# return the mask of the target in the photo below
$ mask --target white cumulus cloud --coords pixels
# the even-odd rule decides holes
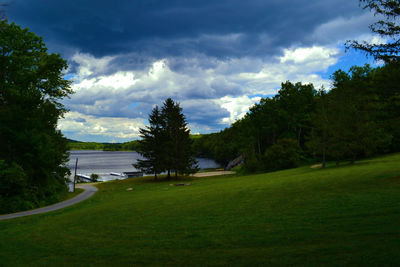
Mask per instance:
[[[132,140],[138,138],[139,134],[139,128],[145,127],[144,126],[143,120],[138,118],[136,119],[112,117],[106,117],[86,115],[78,112],[73,111],[66,114],[64,119],[60,120],[58,127],[62,132],[69,133],[69,138],[76,138],[79,140],[88,141],[87,136],[96,136],[102,139],[111,140],[115,139],[122,140]]]
[[[222,106],[222,107],[229,111],[230,115],[230,116],[222,119],[223,124],[230,124],[234,122],[239,119],[243,118],[246,113],[247,113],[248,109],[256,103],[260,101],[261,97],[255,97],[251,98],[246,95],[242,95],[244,96],[236,97],[226,96],[216,101]]]

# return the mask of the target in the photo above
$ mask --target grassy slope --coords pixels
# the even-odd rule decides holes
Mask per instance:
[[[139,264],[164,265],[254,265],[265,264],[286,265],[290,264],[319,265],[323,264],[336,265],[348,264],[371,265],[400,264],[400,163],[400,154],[367,161],[357,162],[355,166],[331,167],[325,170],[306,167],[274,173],[240,177],[222,177],[193,179],[189,187],[171,187],[167,181],[154,183],[144,180],[128,180],[101,184],[99,193],[89,200],[63,210],[50,213],[0,222],[0,265],[57,265],[61,264],[76,265],[98,264],[103,265]],[[130,186],[133,190],[127,191]]]

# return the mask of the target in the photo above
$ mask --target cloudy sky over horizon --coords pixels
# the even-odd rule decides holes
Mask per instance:
[[[13,0],[6,11],[8,19],[42,36],[50,51],[59,53],[68,60],[69,68],[65,77],[73,81],[72,88],[76,92],[63,102],[70,111],[59,123],[59,127],[68,138],[84,141],[119,142],[137,139],[139,129],[147,123],[147,117],[154,105],[161,105],[166,98],[170,97],[179,102],[189,123],[192,133],[206,133],[220,131],[245,114],[249,107],[264,97],[276,94],[282,82],[289,80],[293,82],[313,83],[316,88],[330,88],[329,76],[339,68],[346,70],[351,66],[373,61],[354,51],[345,53],[344,46],[345,41],[351,39],[375,41],[376,37],[370,34],[368,26],[376,20],[372,13],[359,7],[358,0],[330,0],[318,1],[296,0],[204,0],[200,1],[188,0],[88,0],[84,1]]]

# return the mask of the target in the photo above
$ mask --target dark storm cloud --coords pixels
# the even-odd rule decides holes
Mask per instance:
[[[147,55],[157,58],[186,55],[193,53],[199,53],[215,57],[230,57],[271,55],[279,51],[279,48],[307,42],[310,34],[317,26],[338,16],[348,17],[361,11],[356,0],[334,0],[318,1],[298,0],[293,1],[241,0],[205,0],[201,1],[179,0],[113,1],[105,0],[70,1],[30,0],[15,0],[6,12],[9,19],[25,27],[29,27],[36,33],[43,36],[51,48],[56,47],[66,53],[75,49],[98,56],[121,54],[132,52]]]
[[[187,116],[189,123],[195,123],[208,126],[212,128],[216,128],[220,127],[222,118],[229,117],[230,113],[219,105],[215,103],[207,101],[195,100],[189,100],[181,103],[180,104],[184,111]]]

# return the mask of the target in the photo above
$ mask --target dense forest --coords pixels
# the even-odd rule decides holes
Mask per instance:
[[[244,117],[236,122],[230,127],[218,133],[206,135],[194,140],[193,148],[197,156],[210,157],[225,165],[234,158],[243,154],[245,158],[245,170],[250,171],[258,171],[273,170],[297,166],[301,161],[325,163],[326,160],[347,161],[353,163],[356,159],[383,153],[395,152],[400,151],[400,64],[394,61],[373,69],[368,65],[361,67],[353,67],[347,72],[338,69],[332,76],[332,87],[328,92],[323,88],[316,90],[312,84],[292,83],[288,81],[282,84],[278,94],[271,98],[263,98],[258,104],[254,105]]]

